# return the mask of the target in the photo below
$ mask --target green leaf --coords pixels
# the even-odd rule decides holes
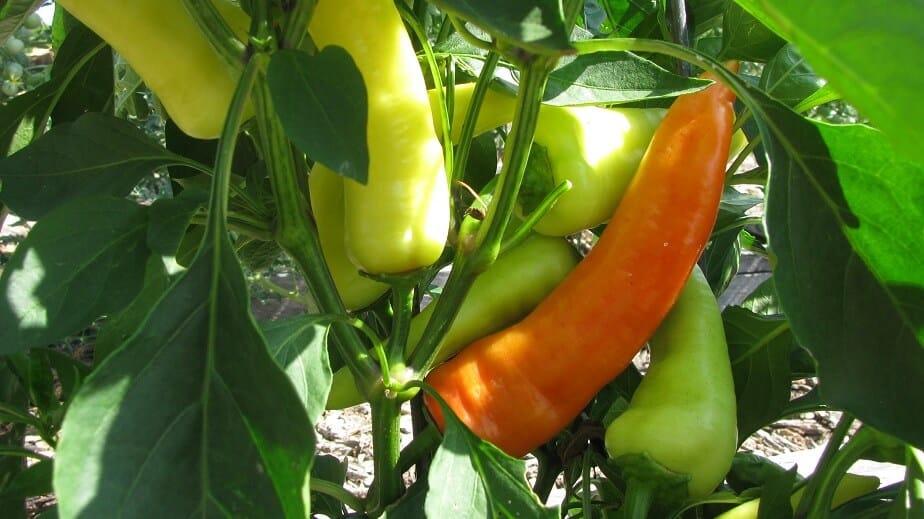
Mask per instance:
[[[340,487],[345,485],[347,473],[347,461],[342,461],[331,455],[318,455],[315,459],[311,472],[312,478],[322,480]],[[343,504],[333,497],[319,492],[313,492],[312,497],[311,510],[313,514],[324,515],[331,517],[340,517],[346,514]]]
[[[98,36],[84,26],[78,26],[71,32],[72,36],[58,47],[52,67],[49,81],[8,101],[0,110],[0,155],[5,156],[24,147],[44,132],[45,126],[58,99],[63,96],[69,85],[89,63],[94,63],[100,55],[109,57],[111,69],[111,53],[101,51],[109,47]]]
[[[519,47],[531,53],[550,55],[561,55],[571,50],[568,30],[565,26],[560,2],[555,0],[436,0],[431,2],[441,10],[472,23],[499,40],[504,44]]]
[[[7,38],[15,34],[16,30],[20,27],[25,17],[31,12],[43,4],[45,0],[7,0],[0,3],[0,41],[6,41]]]
[[[154,168],[172,163],[183,162],[182,158],[171,154],[154,142],[130,122],[97,113],[88,113],[74,122],[58,125],[31,145],[0,161],[0,180],[3,184],[0,198],[14,212],[25,219],[38,220],[58,206],[74,199],[94,195],[126,196],[141,178],[151,173]]]
[[[646,29],[657,26],[656,16],[658,11],[656,0],[598,0],[607,16],[606,28],[612,31],[610,35],[622,37],[633,36],[641,36],[647,33]],[[639,35],[637,31],[644,33]]]
[[[824,80],[818,77],[806,61],[791,44],[787,44],[765,65],[761,76],[759,86],[778,100],[789,106],[795,106],[818,91],[824,84]]]
[[[47,459],[43,459],[32,465],[16,475],[16,477],[7,484],[0,493],[0,500],[5,501],[14,499],[19,500],[19,506],[22,507],[23,500],[29,497],[53,493],[52,482],[53,460]]]
[[[132,300],[141,288],[145,263],[150,253],[145,243],[147,228],[147,209],[124,199],[100,197],[78,199],[58,209],[37,223],[16,250],[0,277],[0,291],[5,295],[0,300],[0,353],[7,354],[30,347],[48,344],[82,328],[101,315],[120,310]]]
[[[776,34],[765,26],[756,18],[736,4],[730,2],[723,17],[723,47],[721,53],[722,59],[738,59],[759,62],[765,62],[772,58],[786,42]]]
[[[924,277],[919,258],[924,257],[924,242],[920,238],[921,223],[924,219],[924,166],[898,159],[878,131],[864,126],[835,126],[808,121],[754,89],[747,94],[759,102],[750,106],[758,116],[772,163],[766,218],[771,250],[776,255],[775,283],[779,298],[799,343],[810,351],[817,361],[821,393],[830,404],[849,411],[868,424],[919,446],[924,445],[924,415],[906,412],[914,397],[905,389],[924,385]]]
[[[550,75],[542,102],[553,105],[614,104],[671,97],[701,89],[709,85],[708,81],[675,75],[650,61],[628,52],[602,52],[562,58]]]
[[[789,357],[793,339],[789,326],[785,319],[760,316],[740,307],[729,307],[722,313],[735,382],[736,392],[739,439],[742,442],[759,429],[779,419],[790,397],[791,381],[789,365]]]
[[[307,518],[306,485],[314,454],[314,430],[291,384],[273,361],[249,311],[250,299],[240,267],[225,233],[212,232],[188,271],[161,299],[136,334],[92,373],[75,397],[65,419],[56,456],[54,484],[62,517],[172,517],[211,516]]]
[[[150,209],[150,222],[147,237],[147,243],[151,250],[165,256],[175,256],[192,218],[196,212],[205,206],[209,195],[206,190],[193,187],[184,190],[175,198],[155,200]]]
[[[284,50],[273,54],[267,73],[267,78],[273,100],[286,133],[295,145],[314,159],[338,173],[363,184],[367,184],[369,164],[368,146],[366,138],[367,116],[367,90],[361,74],[352,58],[342,47],[328,46],[314,56],[297,50]]]
[[[920,2],[892,2],[874,7],[862,2],[845,2],[837,0],[736,0],[740,5],[773,30],[794,44],[817,72],[851,103],[883,130],[898,152],[908,157],[924,162],[924,127],[920,123],[924,118],[924,104],[919,101],[924,88],[924,76],[908,68],[924,51],[924,34],[920,29],[920,20],[924,19],[924,5]]]
[[[151,255],[147,261],[143,287],[134,299],[124,308],[108,317],[103,323],[97,334],[94,350],[94,363],[100,363],[126,341],[140,327],[152,308],[168,289],[173,279],[166,269],[163,259],[156,255]]]
[[[550,519],[560,517],[557,508],[545,508],[527,485],[525,474],[525,462],[507,455],[494,446],[478,438],[459,421],[448,407],[443,406],[445,421],[444,438],[433,459],[428,477],[429,487],[425,506],[428,517],[542,517]]]
[[[327,353],[327,335],[329,328],[319,316],[299,316],[294,318],[260,323],[271,354],[279,366],[283,368],[294,386],[312,422],[317,422],[324,411],[331,385],[332,375]]]

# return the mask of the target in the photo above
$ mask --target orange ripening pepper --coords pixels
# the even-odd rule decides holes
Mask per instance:
[[[734,92],[719,82],[703,90],[679,97],[670,107],[611,221],[590,253],[546,299],[519,323],[472,343],[455,358],[432,371],[426,379],[471,431],[511,455],[519,458],[549,440],[575,418],[601,388],[622,372],[656,329],[677,298],[708,239],[715,222],[725,180],[724,174],[734,122]],[[426,405],[441,429],[445,426],[441,408],[432,397],[426,396]]]

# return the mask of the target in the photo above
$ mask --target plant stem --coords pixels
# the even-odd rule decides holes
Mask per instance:
[[[282,48],[299,48],[306,37],[308,27],[316,5],[316,0],[299,0],[294,3],[294,7],[288,17],[280,46]]]
[[[455,161],[452,170],[451,186],[463,178],[470,150],[472,139],[480,110],[487,92],[500,56],[497,52],[489,52],[472,94],[470,105],[461,129],[458,147],[455,152]]]
[[[623,519],[644,519],[648,518],[648,514],[652,503],[655,487],[648,482],[633,477],[628,479],[624,503],[620,509],[620,517]]]
[[[348,315],[325,263],[316,227],[310,215],[306,194],[302,191],[287,138],[275,111],[263,69],[258,86],[254,91],[253,102],[257,117],[262,150],[266,158],[275,200],[278,209],[275,233],[276,242],[292,257],[305,277],[313,297],[322,313],[338,315]],[[333,322],[330,328],[338,340],[333,342],[341,349],[340,354],[353,374],[359,389],[366,394],[378,377],[378,369],[367,353],[367,349],[355,328],[341,322]]]
[[[402,475],[398,470],[400,453],[400,410],[402,402],[397,399],[387,398],[380,392],[371,399],[372,428],[374,461],[373,465],[375,478],[372,485],[367,503],[370,516],[375,517],[382,514],[387,506],[396,501],[402,494],[404,490]]]
[[[862,428],[845,448],[840,449],[855,419],[850,415],[844,412],[825,448],[813,474],[806,486],[800,502],[795,511],[795,517],[804,517],[806,512],[813,511],[822,515],[811,515],[812,518],[825,516],[829,512],[831,499],[834,490],[841,477],[855,460],[851,460],[848,465],[841,467],[851,451],[850,444],[855,446],[865,442],[864,449],[869,444],[862,439],[865,435]],[[816,510],[821,507],[820,511]]]
[[[348,507],[357,512],[361,513],[365,510],[362,501],[354,495],[341,486],[326,480],[312,477],[310,480],[310,485],[311,491],[316,492],[330,496],[344,504]]]
[[[389,366],[404,362],[405,352],[407,348],[407,344],[410,324],[415,305],[414,290],[416,283],[404,282],[393,285],[392,289],[394,301],[394,316],[392,322],[391,334],[388,340],[388,358]]]
[[[231,72],[236,73],[240,72],[243,66],[242,57],[245,51],[245,46],[224,20],[221,14],[210,0],[183,0],[184,4],[199,26],[207,36],[210,43],[219,54]]]
[[[434,304],[434,312],[417,347],[408,360],[408,365],[418,373],[426,373],[433,364],[437,345],[448,329],[475,277],[489,267],[498,256],[502,239],[514,210],[517,196],[525,171],[539,110],[540,101],[543,95],[549,72],[555,60],[548,58],[535,58],[523,71],[511,131],[508,137],[503,167],[498,180],[498,192],[492,199],[487,211],[487,216],[480,226],[477,241],[480,245],[468,256],[463,248],[457,249],[453,268],[447,280],[440,298]]]

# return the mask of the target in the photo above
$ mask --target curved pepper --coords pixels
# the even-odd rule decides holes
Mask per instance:
[[[735,390],[720,310],[708,282],[700,269],[696,267],[675,304],[650,340],[651,362],[649,369],[634,394],[627,410],[613,421],[606,429],[605,444],[609,454],[618,464],[622,455],[647,453],[655,461],[674,473],[691,476],[687,486],[688,496],[694,499],[705,497],[723,480],[730,467],[737,448],[737,435]]]
[[[349,260],[344,239],[344,179],[322,164],[316,163],[312,169],[308,179],[311,208],[317,227],[322,250],[331,276],[345,306],[349,310],[355,310],[368,306],[387,292],[390,286],[361,275],[356,266]]]
[[[734,94],[723,84],[715,84],[703,90],[679,97],[670,107],[623,198],[594,248],[556,289],[518,324],[474,342],[453,359],[429,373],[426,380],[446,401],[451,409],[473,432],[513,456],[523,456],[558,434],[586,405],[598,391],[624,369],[661,322],[682,289],[713,228],[724,184],[724,172],[734,120]],[[427,395],[425,402],[438,426],[443,427],[442,407]]]
[[[573,185],[534,227],[535,232],[552,236],[564,236],[597,226],[607,221],[620,201],[666,111],[659,108],[606,108],[594,106],[567,107],[542,105],[537,120],[533,146],[519,199],[521,213],[529,213],[560,183],[568,179]],[[515,97],[489,88],[475,124],[474,136],[511,121],[515,106]],[[452,130],[453,142],[457,142],[474,90],[474,83],[455,85]],[[431,90],[430,97],[436,127],[440,129],[439,107],[435,92]]]
[[[433,127],[426,87],[421,69],[401,17],[392,0],[345,0],[340,2],[318,1],[308,31],[319,49],[332,45],[343,47],[355,62],[365,83],[368,104],[367,137],[369,152],[369,174],[366,186],[350,180],[344,181],[345,237],[348,254],[355,265],[365,272],[373,274],[402,273],[432,264],[441,256],[448,235],[450,222],[450,197],[441,144]]]
[[[156,95],[171,118],[182,131],[195,138],[211,139],[219,137],[238,79],[213,48],[193,17],[186,9],[182,0],[138,0],[115,2],[103,0],[56,0],[56,4],[65,9],[111,45],[132,67]],[[227,0],[212,0],[232,30],[241,38],[247,37],[250,19],[239,6]]]
[[[519,320],[531,310],[559,284],[577,264],[579,260],[578,254],[565,240],[533,234],[522,243],[505,252],[484,272],[475,279],[456,317],[437,347],[436,360],[437,364],[447,359],[475,340]],[[338,409],[359,404],[364,401],[353,380],[351,372],[344,367],[335,373],[327,404],[327,409]],[[431,304],[411,320],[406,355],[412,353],[423,334],[434,308]]]

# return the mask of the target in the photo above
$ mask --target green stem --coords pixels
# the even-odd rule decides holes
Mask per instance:
[[[592,498],[591,477],[592,458],[593,450],[585,450],[582,457],[581,484],[582,487],[581,500],[584,517],[593,517],[594,508]]]
[[[394,311],[388,349],[388,363],[392,366],[398,363],[404,363],[410,325],[415,306],[415,284],[407,282],[393,285]]]
[[[282,37],[281,48],[300,48],[307,35],[307,28],[313,15],[316,4],[316,0],[299,0],[294,3],[294,7],[288,16],[284,32]]]
[[[844,441],[854,420],[853,416],[844,412],[841,418],[826,446],[812,476],[806,486],[800,502],[795,511],[795,517],[805,517],[808,512],[812,518],[827,516],[830,510],[830,506],[833,493],[842,476],[858,457],[871,443],[873,439],[869,430],[861,428],[848,444],[841,448]],[[857,451],[858,447],[863,450]]]
[[[730,180],[747,158],[757,147],[762,141],[761,136],[757,135],[754,139],[751,139],[742,151],[737,156],[735,160],[728,168],[726,172],[726,175]]]
[[[655,486],[645,481],[633,477],[628,479],[624,503],[620,509],[620,517],[623,519],[648,519],[649,513],[654,495]]]
[[[441,442],[441,436],[438,430],[435,426],[429,425],[418,434],[414,438],[402,451],[398,459],[397,467],[399,473],[404,473],[417,463],[421,459],[433,452]]]
[[[267,161],[277,212],[275,237],[280,246],[292,257],[305,277],[313,297],[323,314],[348,315],[325,263],[316,227],[310,213],[306,196],[299,181],[288,140],[275,111],[263,68],[260,75],[263,79],[254,91],[253,102],[256,113],[262,150]],[[353,374],[359,389],[366,395],[378,377],[378,369],[367,353],[367,349],[355,328],[341,322],[334,322],[331,327],[342,357]]]
[[[572,182],[566,179],[547,195],[531,214],[530,214],[508,239],[504,241],[500,254],[510,249],[515,247],[529,236],[535,226],[552,208],[559,199],[573,187]]]
[[[360,513],[364,512],[364,503],[357,497],[339,485],[319,478],[310,477],[310,488],[312,492],[316,492],[330,496],[344,504],[351,509]]]
[[[372,431],[373,440],[372,445],[374,456],[373,466],[375,478],[371,487],[367,507],[372,517],[376,517],[382,514],[387,506],[396,501],[402,494],[404,490],[402,473],[398,471],[400,454],[400,410],[402,403],[399,399],[386,398],[384,394],[380,393],[371,399]]]
[[[540,101],[543,95],[549,71],[554,63],[552,59],[536,58],[522,73],[521,84],[511,130],[507,140],[504,164],[498,180],[498,192],[491,200],[486,218],[479,228],[478,241],[479,245],[470,255],[463,249],[457,250],[454,266],[447,280],[440,298],[434,303],[435,307],[421,340],[409,360],[408,365],[418,373],[426,373],[433,365],[437,346],[457,313],[475,277],[491,265],[499,253],[501,241],[514,210],[518,193],[522,182],[538,116]]]
[[[225,21],[221,14],[210,0],[183,0],[184,4],[199,26],[207,36],[210,43],[233,73],[239,73],[243,65],[242,60],[245,50],[245,45],[231,29]]]
[[[471,103],[466,114],[460,134],[459,143],[455,152],[455,162],[452,169],[451,186],[463,178],[471,146],[472,139],[480,110],[489,88],[497,64],[500,58],[499,52],[489,52],[472,94]]]

